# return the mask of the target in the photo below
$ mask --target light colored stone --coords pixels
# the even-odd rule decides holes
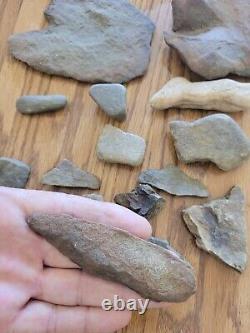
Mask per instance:
[[[190,177],[183,172],[179,168],[175,166],[170,165],[163,169],[152,169],[146,170],[141,173],[139,177],[138,182],[144,184],[148,184],[156,188],[164,191],[171,194],[179,196],[187,196],[208,197],[209,193],[206,188],[202,183],[197,180]]]
[[[119,121],[124,121],[126,118],[126,111],[127,107],[126,102],[126,89],[123,85],[119,84],[95,84],[90,89],[90,95],[104,112],[109,116]]]
[[[170,123],[170,127],[178,157],[183,163],[204,162],[211,161],[217,165],[222,170],[227,171],[235,168],[241,165],[250,156],[250,141],[236,122],[229,116],[222,114],[215,114],[192,122],[180,121],[173,121]]]
[[[28,96],[23,96],[18,99],[16,104],[17,110],[24,114],[33,114],[54,111],[64,108],[67,104],[67,99],[65,96],[61,95],[30,95]]]
[[[31,170],[30,166],[23,162],[15,159],[2,157],[0,159],[0,186],[10,187],[17,188],[25,188],[26,185],[30,174]]]
[[[44,175],[42,180],[42,184],[47,185],[67,187],[74,187],[94,189],[100,189],[101,181],[94,175],[79,168],[75,166],[72,162],[65,159],[58,164],[55,168],[48,172]]]
[[[190,109],[211,110],[226,112],[250,111],[250,83],[243,83],[228,79],[224,79],[212,81],[196,82],[191,82],[182,77],[178,77],[171,80],[158,92],[151,98],[151,106],[158,110],[162,110],[172,108]]]
[[[209,80],[224,77],[230,73],[250,77],[250,27],[249,23],[250,11],[250,5],[249,0],[184,0],[172,0],[174,21],[173,32],[169,32],[165,33],[165,40],[167,44],[177,50],[185,63],[195,72]]]
[[[110,125],[106,125],[100,138],[97,147],[97,154],[100,159],[110,163],[114,163],[125,164],[132,166],[138,166],[142,164],[144,157],[146,148],[146,144],[144,139],[138,136],[131,133],[125,132],[117,128]]]
[[[33,31],[14,35],[9,38],[10,51],[13,56],[41,72],[73,78],[80,81],[95,82],[110,82],[119,83],[128,81],[145,73],[149,64],[151,47],[151,40],[155,27],[151,20],[126,0],[53,0],[45,12],[49,25],[40,31]]]
[[[244,213],[244,195],[239,187],[234,187],[228,196],[221,199],[214,200],[207,204],[200,206],[194,206],[184,210],[183,213],[183,217],[186,224],[191,233],[195,236],[197,246],[206,251],[214,255],[230,266],[241,272],[246,268],[247,260],[246,229]]]

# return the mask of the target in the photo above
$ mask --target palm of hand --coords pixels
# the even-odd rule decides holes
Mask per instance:
[[[9,333],[106,333],[114,332],[124,326],[130,321],[130,314],[126,312],[104,312],[100,307],[101,303],[104,298],[112,299],[115,294],[125,299],[139,296],[122,286],[90,276],[82,272],[71,262],[44,240],[30,230],[25,221],[27,216],[34,212],[65,213],[81,217],[91,222],[99,222],[113,225],[127,230],[141,237],[146,238],[150,236],[151,229],[146,220],[121,207],[115,205],[95,202],[84,198],[55,193],[17,190],[0,188],[0,208],[1,214],[0,225],[0,303],[2,308],[0,312],[0,332]]]

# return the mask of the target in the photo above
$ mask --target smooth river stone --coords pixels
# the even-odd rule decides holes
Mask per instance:
[[[142,297],[151,299],[158,302],[162,301],[169,302],[182,302],[189,298],[196,290],[196,283],[193,269],[191,265],[175,251],[167,249],[137,237],[127,232],[120,229],[101,224],[87,222],[67,215],[56,215],[36,214],[28,218],[27,222],[31,229],[43,237],[61,252],[88,273],[97,276],[120,283],[139,293]]]
[[[224,77],[230,73],[250,77],[250,27],[249,23],[250,11],[250,4],[249,0],[182,0],[172,0],[174,24],[173,31],[165,33],[165,40],[167,44],[177,50],[185,63],[195,72],[209,80]]]
[[[195,236],[197,246],[206,251],[214,255],[230,266],[241,272],[246,268],[247,260],[247,252],[246,227],[244,213],[244,195],[239,187],[234,187],[229,194],[229,195],[221,199],[214,200],[207,204],[199,206],[194,206],[184,210],[183,213],[183,217],[186,224],[191,233]]]
[[[163,207],[165,203],[165,199],[158,194],[148,185],[143,185],[139,184],[132,192],[127,193],[117,194],[114,199],[115,203],[116,203],[129,209],[141,216],[145,217],[146,219],[150,219],[157,215]]]
[[[61,95],[31,95],[29,96],[23,96],[18,99],[16,104],[17,110],[24,114],[33,114],[54,111],[64,108],[67,104],[67,99],[65,96]]]
[[[250,140],[244,133],[238,124],[229,116],[222,114],[215,114],[192,122],[180,121],[173,121],[170,123],[170,127],[178,157],[183,163],[204,162],[211,161],[217,165],[222,170],[227,171],[235,168],[241,165],[250,155]]]
[[[95,82],[106,82],[119,83],[128,81],[145,73],[149,65],[151,49],[151,41],[155,27],[151,20],[126,0],[53,0],[45,12],[49,25],[42,30],[16,34],[10,37],[9,41],[10,51],[13,56],[42,72],[73,78],[80,81]]]
[[[126,111],[127,107],[126,100],[126,96],[127,92],[125,87],[120,84],[95,84],[90,89],[90,95],[103,111],[109,116],[119,121],[124,121],[126,118]]]
[[[0,159],[0,186],[10,187],[17,188],[25,188],[26,185],[28,181],[31,170],[30,166],[23,162],[15,159],[2,157]]]
[[[101,181],[94,175],[81,169],[76,166],[70,161],[65,159],[59,163],[56,167],[44,175],[42,179],[42,184],[47,185],[67,187],[85,188],[94,189],[100,189]]]
[[[106,125],[99,139],[97,147],[97,154],[100,159],[110,163],[115,163],[124,164],[132,166],[140,166],[143,162],[146,148],[146,144],[144,139],[139,136],[135,135],[131,133],[125,132],[117,128],[110,125]]]
[[[151,169],[144,171],[140,174],[138,182],[140,183],[147,184],[171,194],[179,196],[187,196],[208,197],[209,193],[206,188],[202,183],[197,180],[192,178],[187,175],[177,167],[170,165],[163,169]]]

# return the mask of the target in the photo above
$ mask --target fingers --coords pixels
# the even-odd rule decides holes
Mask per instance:
[[[78,196],[68,195],[63,193],[45,192],[41,191],[21,190],[16,189],[0,188],[0,193],[4,193],[4,195],[8,195],[9,198],[22,208],[26,216],[36,212],[58,214],[69,214],[85,220],[89,222],[93,222],[105,224],[123,229],[140,237],[146,239],[150,237],[152,230],[148,221],[142,217],[123,207],[110,203],[99,202]]]
[[[41,302],[33,301],[27,305],[18,317],[15,323],[7,333],[59,333],[112,333],[122,328],[128,324],[131,318],[131,314],[128,311],[118,312],[113,311],[107,312],[97,308],[79,307],[71,307],[57,306]]]
[[[45,269],[40,282],[41,287],[40,290],[40,294],[35,296],[36,299],[59,305],[74,306],[90,306],[101,307],[103,299],[113,299],[115,294],[124,300],[141,298],[137,293],[122,285],[91,276],[88,274],[76,269],[72,270],[54,269]]]

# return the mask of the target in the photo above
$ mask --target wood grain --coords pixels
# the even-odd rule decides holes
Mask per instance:
[[[131,190],[135,185],[140,169],[164,167],[168,163],[174,162],[190,175],[198,178],[207,185],[213,197],[224,195],[235,183],[241,185],[248,199],[250,194],[249,174],[250,160],[237,170],[225,173],[210,164],[187,166],[178,163],[169,134],[169,121],[177,119],[194,120],[209,113],[194,111],[179,111],[153,112],[148,103],[150,96],[162,86],[169,78],[181,75],[194,80],[198,78],[184,67],[176,53],[168,48],[163,41],[163,31],[171,28],[171,11],[170,0],[134,0],[133,3],[147,13],[158,26],[152,44],[153,50],[149,70],[145,76],[128,84],[129,117],[125,123],[120,124],[111,120],[102,113],[88,95],[89,85],[70,80],[43,75],[12,59],[8,53],[7,42],[9,34],[40,28],[46,24],[43,12],[49,0],[0,0],[0,105],[1,155],[20,159],[32,165],[32,175],[27,188],[51,190],[50,187],[41,186],[40,181],[42,175],[62,158],[72,159],[77,165],[94,173],[104,181],[101,190],[106,200],[112,200],[115,193]],[[164,210],[153,222],[154,235],[169,239],[172,244],[191,261],[197,273],[198,285],[197,294],[184,304],[171,305],[164,310],[151,310],[144,316],[135,315],[129,327],[118,333],[248,333],[250,329],[250,267],[241,275],[195,247],[192,237],[184,226],[180,214],[183,208],[203,201],[198,199],[177,198],[166,195],[167,204]],[[99,134],[106,123],[111,123],[123,129],[139,134],[147,140],[148,146],[145,160],[142,168],[132,168],[105,164],[97,159],[95,148]],[[67,95],[71,103],[66,110],[54,114],[31,117],[23,116],[16,112],[15,105],[16,100],[21,94],[58,93]],[[250,136],[250,112],[232,116]],[[78,194],[87,192],[74,190],[69,192]],[[247,216],[249,213],[249,200],[247,200]]]

